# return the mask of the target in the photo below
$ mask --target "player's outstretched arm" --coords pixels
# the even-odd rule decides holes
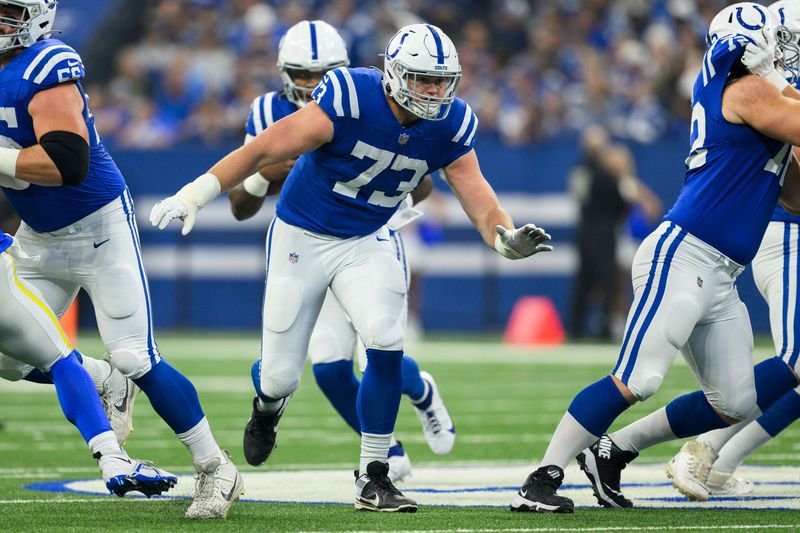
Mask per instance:
[[[251,142],[230,153],[217,163],[205,174],[185,186],[174,195],[156,204],[151,211],[150,220],[153,225],[163,230],[171,220],[179,219],[183,221],[182,235],[188,234],[193,227],[197,211],[222,192],[231,189],[265,166],[277,164],[292,159],[331,140],[334,132],[333,124],[329,117],[313,102],[302,109],[278,121],[255,137]]]
[[[519,228],[515,228],[511,217],[500,205],[495,193],[482,174],[475,151],[471,150],[444,169],[447,180],[466,213],[483,238],[484,242],[502,255],[510,259],[518,259],[531,256],[539,252],[552,250],[552,246],[545,244],[551,238],[543,229],[529,223]]]
[[[31,183],[48,186],[76,185],[83,181],[88,171],[89,157],[89,134],[82,114],[85,103],[82,95],[74,84],[68,83],[36,93],[29,104],[28,111],[32,118],[38,144],[22,149],[8,147],[0,148],[0,185],[16,189],[24,189]]]

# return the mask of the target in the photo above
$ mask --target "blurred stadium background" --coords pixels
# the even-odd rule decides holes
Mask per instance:
[[[567,0],[559,2],[512,0],[372,0],[290,1],[234,0],[62,0],[57,21],[62,39],[80,51],[87,68],[86,86],[97,127],[124,174],[138,206],[138,216],[157,328],[247,329],[259,327],[263,274],[263,237],[272,210],[267,206],[256,219],[238,224],[229,213],[225,197],[208,206],[190,238],[180,238],[175,226],[165,232],[154,231],[145,218],[153,203],[203,171],[218,158],[242,142],[249,104],[255,96],[282,86],[275,64],[279,38],[288,27],[304,18],[324,19],[337,27],[348,42],[353,66],[383,66],[378,55],[398,26],[423,19],[438,25],[456,42],[465,76],[458,94],[467,100],[481,119],[476,146],[484,172],[516,220],[532,221],[551,232],[556,251],[531,261],[507,262],[483,246],[442,179],[436,182],[442,193],[428,202],[424,221],[406,234],[415,275],[412,306],[424,331],[496,332],[502,329],[517,298],[530,294],[550,297],[565,324],[569,322],[573,281],[579,263],[575,239],[580,210],[569,190],[569,174],[582,159],[578,135],[589,124],[601,124],[633,153],[634,172],[669,207],[681,185],[688,142],[689,92],[701,62],[707,23],[725,2],[718,0]],[[616,223],[621,271],[614,305],[619,323],[627,308],[629,285],[624,272],[633,247],[648,225],[634,203]],[[757,331],[767,332],[766,309],[746,273],[739,285]],[[81,306],[81,327],[93,328],[91,305]],[[599,332],[597,307],[589,313],[587,335]]]

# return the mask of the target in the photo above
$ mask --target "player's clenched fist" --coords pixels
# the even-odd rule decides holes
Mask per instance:
[[[519,259],[531,256],[539,252],[552,251],[553,247],[544,243],[550,240],[551,236],[545,232],[543,228],[539,228],[532,224],[527,224],[517,229],[509,229],[499,225],[495,227],[498,234],[495,240],[495,250],[502,255],[510,259]]]
[[[195,222],[197,211],[214,198],[220,194],[221,188],[219,182],[213,174],[205,174],[189,183],[179,190],[176,194],[158,202],[151,211],[150,221],[153,226],[163,229],[173,220],[178,219],[183,221],[181,235],[187,235],[192,229]]]

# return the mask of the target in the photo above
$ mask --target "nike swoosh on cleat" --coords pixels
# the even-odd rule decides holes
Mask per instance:
[[[236,489],[237,483],[236,483],[238,479],[235,479],[234,482],[233,486],[228,494],[223,493],[222,495],[225,500],[228,501],[232,501],[233,496]]]
[[[110,238],[98,243],[97,242],[93,242],[93,246],[96,250],[98,248],[109,241],[110,241]]]
[[[127,404],[124,399],[118,404],[114,404],[114,408],[121,413],[125,413],[127,409]]]
[[[376,240],[380,242],[387,242],[390,240],[386,238],[376,237]]]
[[[377,494],[370,498],[368,498],[363,496],[359,496],[359,498],[363,501],[367,503],[369,503],[376,507],[378,507],[378,506],[380,502],[380,499],[377,495]]]

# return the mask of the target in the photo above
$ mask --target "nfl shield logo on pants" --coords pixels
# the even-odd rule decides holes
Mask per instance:
[[[289,255],[289,262],[293,264],[295,264],[297,263],[299,259],[299,255],[298,254],[294,252],[290,252]]]

